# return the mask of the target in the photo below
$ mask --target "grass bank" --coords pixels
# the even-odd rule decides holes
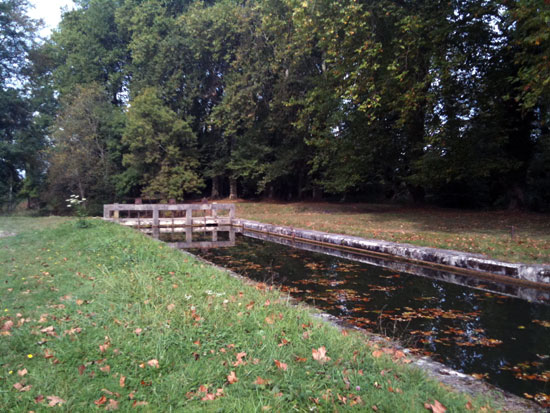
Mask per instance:
[[[0,411],[46,411],[49,404],[61,411],[125,410],[162,411],[386,411],[426,412],[426,406],[442,403],[450,411],[479,411],[487,400],[471,400],[428,379],[419,371],[409,367],[403,354],[390,351],[386,354],[359,334],[352,332],[345,334],[312,316],[310,309],[289,305],[285,296],[262,285],[246,285],[241,281],[129,229],[94,219],[91,228],[77,229],[72,221],[38,231],[46,220],[36,218],[20,221],[18,236],[0,239],[1,290],[2,304],[0,319]],[[6,229],[9,219],[0,218],[0,230]]]
[[[469,211],[434,208],[418,208],[389,205],[363,204],[242,202],[237,204],[237,217],[269,223],[384,240],[410,244],[484,254],[488,257],[513,262],[538,263],[550,264],[550,218],[548,214],[502,211]]]

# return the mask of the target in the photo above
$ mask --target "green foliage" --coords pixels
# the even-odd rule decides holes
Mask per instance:
[[[93,84],[85,86],[77,86],[72,94],[62,97],[61,108],[52,131],[53,145],[49,152],[48,192],[46,196],[52,207],[57,210],[65,210],[64,204],[67,194],[75,193],[82,197],[86,197],[92,200],[91,210],[96,213],[99,205],[111,201],[115,186],[115,176],[118,172],[120,153],[120,141],[124,123],[122,112],[110,102],[109,94],[104,91],[100,85]]]
[[[123,142],[128,148],[128,152],[124,154],[123,164],[139,174],[138,184],[145,196],[164,199],[173,198],[182,200],[186,194],[197,192],[203,186],[203,182],[196,171],[199,165],[196,155],[196,137],[186,121],[178,118],[177,114],[164,104],[158,96],[158,92],[152,88],[148,88],[132,101],[128,114],[128,121],[123,138]]]

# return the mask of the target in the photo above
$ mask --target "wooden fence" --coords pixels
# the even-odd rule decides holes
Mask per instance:
[[[219,204],[213,203],[211,204],[112,204],[104,205],[104,219],[121,223],[121,224],[140,228],[144,227],[161,228],[165,227],[186,226],[225,225],[232,225],[235,218],[235,204]],[[226,210],[226,214],[221,213]]]

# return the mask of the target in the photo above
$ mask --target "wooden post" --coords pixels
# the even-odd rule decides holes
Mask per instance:
[[[189,206],[185,209],[186,217],[186,225],[188,226],[192,226],[193,223],[192,218],[192,210],[190,206]]]
[[[158,228],[159,226],[159,210],[157,206],[155,205],[153,208],[153,228]]]
[[[229,225],[233,225],[233,221],[235,217],[235,208],[234,204],[230,206],[229,212],[229,216],[230,220],[229,221]]]
[[[215,229],[212,232],[212,242],[217,242],[218,240],[218,233],[217,228],[213,228]]]

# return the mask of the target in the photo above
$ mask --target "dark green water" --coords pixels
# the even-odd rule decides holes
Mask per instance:
[[[488,381],[519,396],[525,393],[542,397],[550,392],[550,306],[494,293],[353,261],[247,237],[237,234],[235,246],[227,248],[193,249],[192,252],[210,261],[256,280],[275,284],[295,297],[367,330],[397,338],[407,347],[421,354],[426,354],[461,372],[483,376]],[[161,239],[174,242],[173,235],[161,235]]]

